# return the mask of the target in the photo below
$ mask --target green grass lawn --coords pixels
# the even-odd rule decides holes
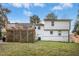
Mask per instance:
[[[28,56],[26,55],[33,56],[37,56],[35,55],[40,56],[38,55],[45,56],[56,56],[54,55],[60,56],[58,55],[64,56],[62,55],[68,56],[66,55],[70,56],[75,55],[75,56],[79,56],[79,44],[77,43],[71,43],[57,42],[49,42],[43,41],[39,41],[34,43],[28,43],[30,44],[26,43],[11,43],[13,42],[5,43],[0,43],[0,55],[7,55],[11,56],[9,55],[17,56],[21,56],[19,55],[24,56]]]

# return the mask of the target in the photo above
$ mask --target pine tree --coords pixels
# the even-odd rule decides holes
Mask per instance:
[[[57,16],[53,13],[49,13],[46,17],[46,19],[51,20],[56,20],[57,18]]]
[[[38,24],[40,22],[40,18],[36,15],[34,15],[30,17],[30,23],[33,24]]]

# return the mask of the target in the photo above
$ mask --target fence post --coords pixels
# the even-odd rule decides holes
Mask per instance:
[[[19,31],[20,33],[20,43],[21,41],[21,30]]]
[[[28,28],[27,30],[27,44],[28,42]]]
[[[15,39],[15,31],[13,29],[13,43]]]

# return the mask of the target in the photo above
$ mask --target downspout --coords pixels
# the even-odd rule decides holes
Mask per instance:
[[[70,33],[71,25],[71,21],[69,21],[69,25],[68,36],[68,42],[70,42]]]

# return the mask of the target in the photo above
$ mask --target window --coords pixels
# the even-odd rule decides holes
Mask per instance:
[[[61,36],[61,31],[60,32],[59,30],[58,35]]]
[[[40,26],[37,28],[40,29]]]
[[[54,26],[54,21],[53,22],[52,20],[51,25]]]
[[[35,28],[36,30],[36,27]]]
[[[61,33],[57,34],[60,36],[61,36]]]
[[[50,34],[53,34],[53,31],[50,31]]]

